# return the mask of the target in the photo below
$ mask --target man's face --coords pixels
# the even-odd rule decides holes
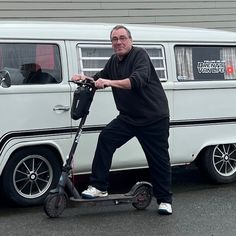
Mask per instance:
[[[111,35],[111,38],[112,46],[115,52],[120,59],[121,59],[127,54],[128,54],[132,47],[132,38],[129,38],[127,31],[125,29],[121,28],[122,29],[114,30],[113,31]]]

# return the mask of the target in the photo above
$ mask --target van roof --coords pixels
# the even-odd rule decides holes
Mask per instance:
[[[26,21],[0,21],[0,39],[35,39],[72,40],[91,41],[89,40],[104,41],[108,41],[111,29],[117,24],[98,23],[64,22],[56,22],[36,21],[32,22]],[[236,42],[236,33],[227,31],[197,28],[153,25],[141,24],[123,24],[130,29],[134,41],[150,42],[150,41],[179,42]]]

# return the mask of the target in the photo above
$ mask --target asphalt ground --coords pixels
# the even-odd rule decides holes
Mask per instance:
[[[119,236],[123,235],[136,236],[142,235],[195,236],[236,236],[236,183],[224,185],[215,185],[208,182],[202,177],[196,168],[191,167],[183,167],[173,168],[173,214],[170,216],[161,216],[157,214],[157,205],[154,198],[150,205],[146,210],[140,211],[133,208],[132,205],[104,206],[97,205],[95,206],[82,205],[78,207],[67,207],[59,218],[51,219],[46,216],[41,206],[31,207],[26,208],[12,207],[1,201],[0,206],[0,236],[11,236],[20,235],[29,236],[72,236],[76,235],[95,236],[108,236],[112,235]],[[148,172],[144,170],[126,172],[122,173],[111,174],[111,183],[110,192],[127,191],[137,180],[148,180]],[[88,177],[85,176],[78,182],[83,189],[87,183]]]

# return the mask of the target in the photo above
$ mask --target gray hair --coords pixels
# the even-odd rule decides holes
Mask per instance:
[[[110,40],[112,36],[112,34],[114,30],[125,29],[127,33],[129,38],[132,38],[131,33],[129,29],[122,25],[117,25],[114,27],[113,28],[110,33]]]

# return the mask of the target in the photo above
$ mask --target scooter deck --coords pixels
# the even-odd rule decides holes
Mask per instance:
[[[116,205],[119,204],[124,203],[128,203],[132,202],[132,200],[134,196],[127,194],[111,194],[105,197],[89,198],[76,198],[72,197],[69,199],[73,202],[80,203],[92,203],[111,202]]]

